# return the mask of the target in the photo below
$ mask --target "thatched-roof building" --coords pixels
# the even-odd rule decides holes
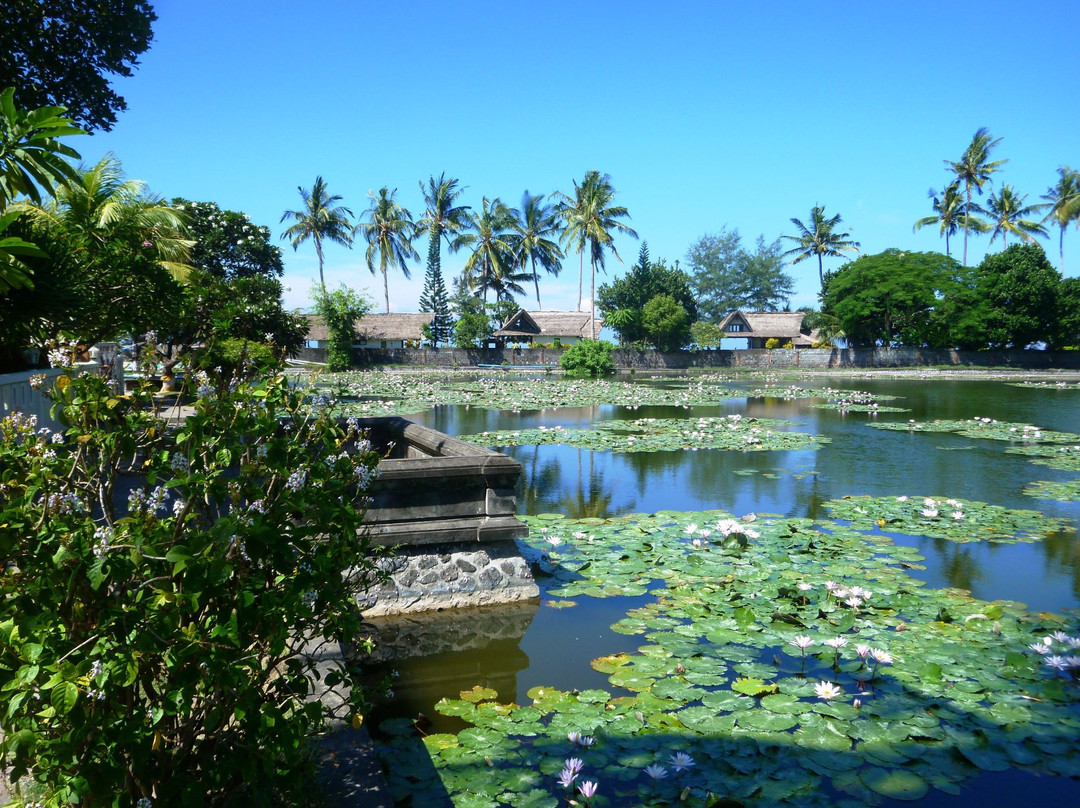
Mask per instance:
[[[433,313],[391,313],[389,314],[369,314],[357,322],[356,327],[357,340],[354,344],[358,347],[381,348],[401,348],[413,344],[418,346],[423,337],[423,325],[432,323]],[[317,315],[308,315],[309,326],[308,347],[326,347],[329,338],[327,329],[321,317]]]
[[[765,348],[768,339],[777,339],[781,347],[790,341],[794,347],[810,348],[818,338],[816,332],[803,328],[804,312],[747,312],[735,311],[728,315],[720,324],[720,328],[725,338],[746,338],[750,349]]]
[[[591,315],[587,312],[541,311],[528,311],[520,309],[505,321],[502,327],[492,335],[503,344],[512,343],[551,345],[557,343],[563,346],[571,345],[583,339],[593,338],[593,333],[598,337],[603,326],[602,319],[597,318],[594,332]]]

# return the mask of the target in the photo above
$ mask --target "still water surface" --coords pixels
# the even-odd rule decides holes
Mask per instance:
[[[519,514],[562,513],[571,518],[616,516],[665,510],[725,510],[739,516],[751,512],[799,517],[825,517],[824,501],[848,495],[955,497],[1038,511],[1080,522],[1080,504],[1030,498],[1021,491],[1034,480],[1064,480],[1076,477],[1005,453],[1006,443],[942,434],[913,434],[872,429],[867,422],[985,417],[1080,434],[1080,391],[1020,388],[998,381],[973,379],[817,378],[797,382],[804,387],[857,389],[900,397],[889,404],[908,408],[911,412],[870,415],[813,408],[814,399],[733,398],[716,407],[630,409],[611,406],[509,412],[454,406],[439,407],[413,419],[451,435],[545,426],[586,427],[597,420],[719,416],[733,413],[792,421],[795,429],[827,436],[831,442],[813,451],[739,453],[716,450],[616,454],[553,446],[505,448],[525,469],[518,500]],[[564,689],[611,688],[606,676],[593,671],[588,663],[598,656],[637,649],[642,639],[613,633],[608,627],[650,598],[579,599],[575,609],[517,606],[516,628],[477,641],[465,651],[411,657],[380,665],[379,675],[396,669],[395,697],[372,717],[425,714],[444,732],[462,727],[433,713],[434,702],[479,684],[496,688],[502,701],[528,702],[526,692],[537,684]],[[1039,611],[1080,608],[1080,541],[1075,534],[1061,534],[1038,543],[989,546],[896,535],[895,540],[919,548],[928,569],[914,573],[932,587],[959,587],[984,600],[1018,600]],[[446,617],[457,627],[474,620],[476,637],[485,637],[483,611]],[[995,780],[982,782],[966,795],[1005,786]]]

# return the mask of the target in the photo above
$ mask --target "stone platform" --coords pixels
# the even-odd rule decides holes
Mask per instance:
[[[366,617],[538,599],[539,590],[514,540],[527,535],[528,529],[516,516],[516,488],[523,470],[514,458],[454,438],[399,417],[359,419],[359,427],[368,431],[373,444],[385,456],[379,466],[379,475],[367,492],[371,500],[367,515],[367,529],[373,546],[392,548],[392,552],[378,562],[387,577],[384,583],[356,596]]]

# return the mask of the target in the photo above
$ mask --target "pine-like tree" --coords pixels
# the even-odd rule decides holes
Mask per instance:
[[[434,346],[438,347],[440,343],[449,343],[453,332],[453,322],[446,289],[441,272],[441,260],[438,240],[431,240],[429,247],[424,287],[420,300],[420,312],[434,312],[434,318],[426,330],[426,334]]]

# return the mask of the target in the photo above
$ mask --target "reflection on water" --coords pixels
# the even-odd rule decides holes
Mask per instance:
[[[741,515],[750,512],[825,518],[824,501],[847,495],[927,495],[978,500],[1013,508],[1038,509],[1049,515],[1080,521],[1080,504],[1032,499],[1021,492],[1033,480],[1066,480],[1076,475],[1031,464],[1022,456],[1005,454],[1006,443],[943,434],[916,434],[872,429],[869,422],[989,417],[1004,421],[1033,423],[1048,429],[1080,433],[1080,397],[1073,391],[1019,388],[994,380],[928,380],[844,377],[801,380],[802,387],[858,389],[900,397],[892,404],[910,409],[904,413],[842,413],[812,407],[814,401],[767,398],[733,398],[716,407],[643,407],[636,409],[600,406],[513,413],[462,407],[441,407],[423,416],[424,423],[451,434],[546,426],[585,427],[598,420],[647,417],[662,418],[740,414],[791,421],[795,429],[824,435],[832,441],[816,451],[738,453],[713,450],[615,454],[554,446],[505,448],[526,469],[518,507],[524,513],[558,512],[574,518],[669,510],[723,509]],[[916,546],[927,558],[924,579],[931,585],[969,589],[979,598],[1019,600],[1039,610],[1080,607],[1080,551],[1076,534],[1066,534],[1028,545],[960,545],[911,537],[896,537],[899,542]]]
[[[501,701],[513,701],[518,695],[517,674],[529,667],[530,658],[519,645],[540,607],[536,601],[471,609],[459,609],[380,618],[366,622],[365,637],[374,640],[374,651],[365,657],[365,683],[376,688],[385,680],[393,691],[392,698],[384,699],[372,713],[373,726],[386,717],[399,716],[420,718],[427,732],[457,732],[465,724],[435,713],[431,706],[445,695],[454,696],[477,685],[496,690]]]

